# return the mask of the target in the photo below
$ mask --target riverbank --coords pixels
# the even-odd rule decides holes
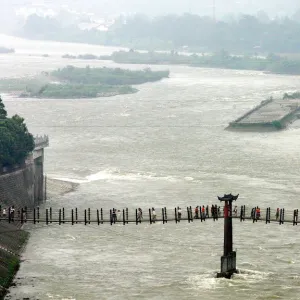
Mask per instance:
[[[82,68],[71,66],[49,72],[43,72],[39,75],[32,78],[6,78],[0,79],[0,92],[13,93],[21,98],[34,98],[57,99],[70,99],[107,97],[124,94],[131,94],[139,91],[130,85],[134,85],[158,81],[169,76],[169,71],[152,71],[151,69],[137,70],[131,70],[116,68],[92,68],[88,66]]]
[[[9,289],[18,285],[16,274],[19,270],[22,259],[21,257],[30,236],[29,232],[26,232],[21,226],[20,222],[14,223],[0,222],[0,300],[3,300],[5,296],[9,299]],[[62,180],[51,178],[46,178],[47,190],[47,198],[49,199],[60,196],[75,191],[79,184]]]
[[[241,55],[232,55],[225,51],[218,52],[210,55],[204,54],[199,54],[183,55],[173,51],[169,52],[139,52],[131,50],[129,51],[118,51],[114,52],[110,55],[103,55],[98,57],[94,55],[84,54],[86,55],[81,55],[71,58],[84,59],[91,59],[110,60],[122,64],[142,64],[165,65],[186,65],[194,67],[231,69],[242,70],[251,70],[269,72],[267,73],[294,75],[300,75],[300,59],[296,58],[292,59],[285,56],[279,56],[271,54],[266,57]],[[68,56],[66,55],[62,57],[68,58]]]
[[[0,299],[2,300],[7,293],[10,286],[13,285],[13,279],[19,268],[21,260],[21,255],[26,244],[29,234],[21,229],[21,224],[17,224],[2,222],[0,224],[0,286]]]

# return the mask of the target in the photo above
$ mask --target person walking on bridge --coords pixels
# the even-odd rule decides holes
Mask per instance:
[[[203,204],[202,209],[202,218],[205,219],[205,208]]]
[[[280,209],[278,208],[277,207],[276,214],[276,220],[278,220],[279,216]]]
[[[142,222],[141,221],[143,218],[142,213],[142,209],[140,208],[138,208],[138,213],[137,218],[138,216],[138,222]]]
[[[206,209],[206,217],[210,218],[209,217],[209,206],[207,204]]]
[[[156,212],[154,208],[152,208],[152,220],[154,224],[156,220]]]
[[[256,212],[256,217],[258,221],[260,218],[260,209],[257,205]]]
[[[14,222],[15,210],[14,206],[12,206],[10,210],[11,217],[11,221]]]
[[[212,212],[211,213],[213,218],[216,219],[217,217],[217,205],[212,205],[212,210],[211,208]]]
[[[236,218],[237,214],[237,206],[235,206],[234,209],[234,215]]]
[[[112,222],[115,223],[116,223],[117,219],[116,209],[114,208],[113,207],[112,214]]]
[[[178,221],[180,221],[181,220],[182,212],[181,208],[179,206],[177,211],[178,215]]]
[[[199,209],[197,205],[195,209],[195,214],[194,218],[197,219],[199,218]]]
[[[3,208],[3,210],[2,215],[4,219],[6,216],[6,208]]]

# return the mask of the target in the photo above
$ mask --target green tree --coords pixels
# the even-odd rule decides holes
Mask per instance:
[[[1,102],[2,119],[0,117],[0,166],[9,166],[22,163],[28,155],[34,148],[34,141],[33,136],[29,133],[26,125],[23,118],[17,115],[16,115],[11,118],[6,118],[6,111],[2,101]]]
[[[0,98],[0,119],[5,119],[7,116],[7,110],[6,112],[5,107],[2,100],[1,95]]]

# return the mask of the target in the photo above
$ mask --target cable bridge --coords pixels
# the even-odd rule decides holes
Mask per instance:
[[[236,253],[233,249],[232,219],[237,219],[244,223],[244,221],[272,223],[298,225],[298,209],[291,210],[287,210],[283,208],[272,208],[268,207],[263,209],[257,206],[256,207],[236,206],[233,209],[232,202],[237,200],[239,195],[226,194],[222,197],[218,197],[219,201],[225,204],[207,206],[202,205],[192,208],[190,205],[184,208],[176,207],[174,209],[160,208],[150,208],[142,210],[141,208],[131,209],[127,208],[119,209],[111,208],[113,209],[91,209],[89,208],[80,210],[76,208],[70,209],[61,208],[57,209],[48,208],[42,209],[38,207],[32,209],[26,208],[18,208],[10,207],[7,211],[0,208],[1,215],[0,222],[12,223],[21,227],[25,224],[30,224],[37,225],[41,224],[50,225],[82,225],[97,224],[100,228],[104,225],[109,225],[124,224],[122,225],[133,224],[138,225],[144,223],[148,223],[151,225],[158,223],[166,224],[170,222],[179,224],[185,222],[191,223],[211,221],[215,222],[220,219],[224,219],[224,247],[223,256],[221,256],[221,272],[217,273],[217,277],[231,278],[233,274],[238,273],[236,266]]]
[[[177,207],[173,209],[161,208],[151,208],[141,211],[137,208],[133,209],[126,208],[122,209],[91,209],[91,208],[80,210],[76,208],[72,209],[64,209],[66,208],[56,209],[49,208],[43,209],[37,207],[33,209],[23,208],[18,208],[13,211],[10,207],[5,215],[1,214],[0,220],[8,223],[33,224],[37,225],[42,223],[48,225],[54,224],[63,225],[67,224],[72,225],[83,224],[81,225],[95,224],[99,225],[108,224],[112,225],[119,224],[127,225],[128,224],[134,224],[138,225],[142,223],[147,223],[151,224],[160,223],[165,224],[173,222],[174,223],[187,222],[191,223],[196,222],[217,221],[225,218],[224,206],[213,205],[218,208],[214,211],[211,206],[207,205],[204,207],[199,205],[198,212],[190,206],[183,209]],[[241,221],[264,222],[267,224],[272,222],[281,225],[285,223],[294,225],[298,225],[298,209],[288,210],[284,208],[276,209],[267,208],[247,207],[244,204],[235,211],[228,212],[231,219],[236,219]],[[206,209],[202,212],[203,207]]]

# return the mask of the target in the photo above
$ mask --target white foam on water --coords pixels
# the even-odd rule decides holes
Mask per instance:
[[[72,297],[65,298],[65,297],[58,294],[54,295],[53,295],[49,293],[47,293],[46,296],[51,299],[55,299],[68,300],[76,300],[76,298]]]
[[[246,280],[250,282],[255,282],[260,281],[264,279],[266,279],[272,274],[268,272],[263,272],[259,271],[244,269],[239,269],[239,274],[234,275],[234,279],[241,279]]]
[[[114,169],[107,169],[91,175],[90,175],[86,177],[87,182],[91,182],[95,181],[104,180],[133,181],[146,180],[152,180],[154,181],[159,180],[163,180],[171,182],[175,182],[179,180],[178,179],[172,176],[157,176],[153,173],[154,174],[128,173],[123,173],[118,170]]]
[[[121,113],[120,116],[123,117],[129,117],[131,115],[128,113]]]
[[[67,178],[61,177],[52,177],[53,179],[67,182],[76,183],[80,183],[78,184],[90,182],[87,180],[79,179],[69,178],[65,177]]]
[[[205,290],[211,290],[217,288],[218,283],[219,285],[220,280],[216,279],[215,274],[210,273],[212,274],[203,274],[190,276],[186,281],[187,284],[193,289],[200,290],[198,289]]]
[[[195,179],[192,177],[185,177],[183,178],[187,181],[193,181]]]
[[[69,234],[67,234],[66,237],[67,240],[75,240],[77,239],[73,236]]]
[[[182,179],[172,176],[158,176],[154,173],[144,173],[146,174],[138,173],[134,173],[126,172],[122,173],[119,169],[106,169],[87,176],[83,179],[64,177],[50,176],[54,179],[73,183],[77,183],[82,184],[97,181],[111,180],[112,181],[140,181],[144,180],[149,181],[157,181],[176,182],[184,180],[190,182],[196,180],[192,177],[187,176]]]

